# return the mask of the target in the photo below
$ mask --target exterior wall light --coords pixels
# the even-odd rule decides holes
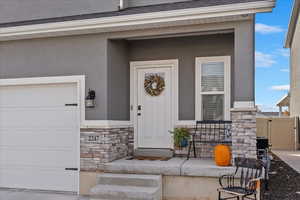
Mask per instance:
[[[86,108],[94,108],[95,106],[96,92],[93,90],[89,89],[89,91],[85,101]]]

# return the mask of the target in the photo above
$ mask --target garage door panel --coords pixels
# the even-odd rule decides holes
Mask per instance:
[[[60,161],[62,162],[57,161],[55,161],[60,163],[56,163],[50,162],[47,160],[43,163],[39,162],[33,163],[36,161],[32,159],[31,163],[30,160],[31,159],[24,160],[26,159],[20,160],[15,160],[13,161],[8,159],[4,159],[2,160],[6,163],[4,164],[2,164],[0,168],[2,170],[25,170],[44,171],[54,171],[52,170],[60,171],[60,173],[67,173],[66,168],[76,168],[77,163],[67,163],[67,161],[63,160]]]
[[[51,170],[47,169],[48,170],[25,169],[4,169],[6,170],[1,169],[0,172],[1,176],[0,183],[0,187],[18,188],[37,189],[37,185],[39,186],[38,189],[43,190],[54,190],[61,191],[62,189],[65,191],[73,191],[77,187],[75,177],[77,176],[77,172],[68,171],[64,172],[60,170],[54,170],[56,169]],[[18,177],[14,179],[10,177]],[[60,177],[59,179],[56,177]]]
[[[3,128],[13,127],[22,128],[28,128],[32,127],[39,128],[46,128],[63,127],[67,124],[69,128],[70,126],[73,128],[78,127],[78,123],[77,108],[72,109],[58,109],[44,110],[46,109],[32,110],[28,109],[2,110],[0,108],[0,127]]]
[[[79,106],[65,106],[65,104],[71,104],[78,103],[77,90],[76,84],[49,84],[45,85],[10,86],[6,87],[0,86],[0,187],[19,188],[65,191],[77,191],[79,182],[78,171],[66,171],[65,168],[75,168],[79,167],[79,125],[80,119],[79,110]]]
[[[72,129],[67,130],[65,129],[60,130],[60,129],[53,130],[45,129],[25,129],[27,130],[19,129],[11,129],[5,128],[7,129],[0,129],[0,149],[4,145],[7,147],[11,146],[20,148],[22,147],[38,148],[47,147],[57,147],[61,146],[62,147],[73,148],[74,144],[76,144],[77,140],[74,135],[78,134]]]
[[[24,164],[34,164],[49,165],[47,164],[54,165],[52,164],[59,165],[72,165],[70,166],[64,166],[67,167],[73,167],[77,166],[77,164],[74,160],[74,150],[67,148],[55,149],[50,147],[48,148],[44,147],[46,148],[34,148],[30,149],[22,148],[1,148],[0,150],[4,152],[0,154],[0,161],[2,161],[2,163],[6,163],[9,161]]]
[[[15,86],[11,86],[1,87],[1,93],[6,94],[0,96],[0,105],[3,107],[40,107],[59,106],[64,105],[68,103],[72,103],[77,102],[77,89],[76,84],[69,83],[71,84],[61,84],[37,85]]]
[[[45,153],[44,155],[38,154],[35,152],[31,151],[10,151],[8,150],[10,154],[9,156],[1,154],[0,155],[0,161],[4,164],[1,164],[1,168],[4,167],[14,167],[14,168],[18,166],[21,168],[30,167],[36,168],[40,167],[42,168],[46,168],[50,166],[60,168],[62,169],[67,168],[75,168],[77,167],[77,163],[72,161],[69,159],[68,160],[63,157],[64,156],[69,156],[70,159],[74,153],[73,151],[72,154],[68,153],[63,153],[58,151],[55,153],[60,153],[62,156],[60,157],[55,157],[52,152]],[[11,158],[12,156],[16,156],[15,158]],[[47,156],[49,157],[44,157]]]

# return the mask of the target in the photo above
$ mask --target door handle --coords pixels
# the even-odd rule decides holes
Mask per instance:
[[[141,116],[141,113],[137,113],[137,116]]]
[[[138,111],[142,110],[142,106],[140,105],[138,105],[137,110],[140,110]]]

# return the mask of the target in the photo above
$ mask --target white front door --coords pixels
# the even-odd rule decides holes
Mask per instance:
[[[165,66],[161,67],[153,66],[155,67],[143,68],[136,68],[136,74],[137,78],[136,79],[137,83],[136,88],[136,99],[137,97],[136,106],[136,118],[137,142],[138,148],[173,148],[171,135],[169,131],[173,129],[172,114],[172,70],[172,66]]]
[[[0,187],[15,188],[38,189],[42,190],[77,191],[79,182],[78,178],[79,158],[79,110],[77,94],[77,84],[55,84],[35,85],[13,86],[0,86]]]

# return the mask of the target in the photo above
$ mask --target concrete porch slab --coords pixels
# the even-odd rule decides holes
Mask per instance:
[[[222,167],[216,166],[216,165],[213,160],[204,160],[196,159],[192,159],[187,161],[183,164],[183,165],[181,169],[181,176],[190,176],[209,177],[219,177],[226,174],[232,174],[235,172],[235,168],[233,167]]]
[[[173,175],[180,175],[180,171],[181,167],[185,161],[185,159],[177,158],[173,158],[167,161],[159,161],[137,160],[128,160],[125,158],[126,159],[122,159],[114,161],[113,162],[104,164],[103,169],[105,172],[116,173],[123,173],[144,174],[154,174]]]
[[[184,158],[173,158],[167,161],[159,161],[137,160],[130,160],[124,159],[113,161],[114,162],[104,164],[103,167],[104,172],[115,173],[143,174],[158,174],[168,176],[185,176],[208,177],[220,177],[221,175],[234,173],[235,167],[220,167],[215,165],[214,161],[210,160],[193,159],[187,160]]]
[[[276,155],[282,160],[299,173],[300,173],[300,151],[286,151],[272,150],[272,152]]]

